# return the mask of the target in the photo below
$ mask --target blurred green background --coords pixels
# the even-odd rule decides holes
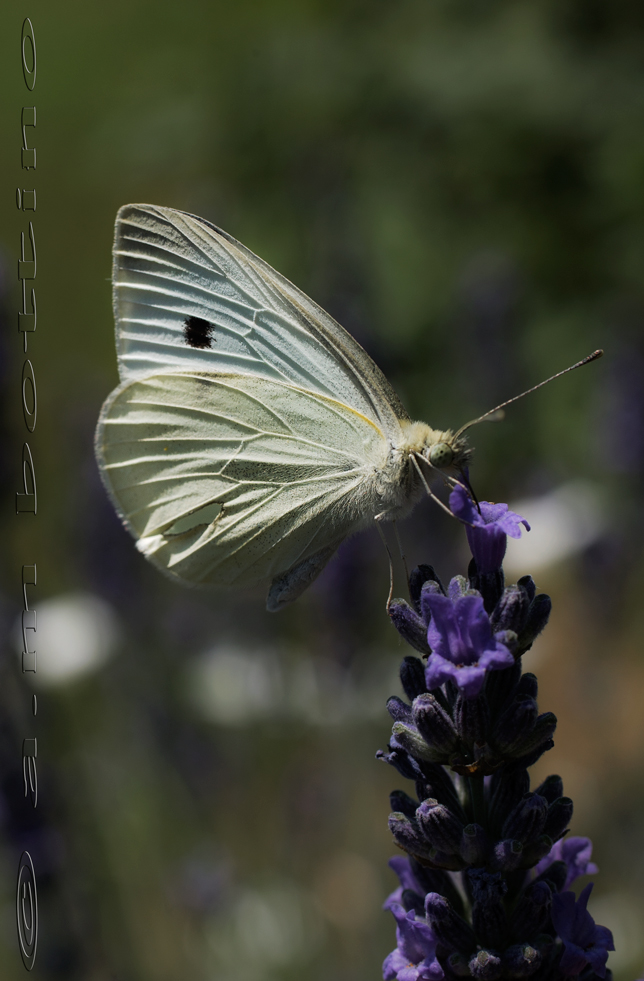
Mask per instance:
[[[477,429],[473,483],[481,499],[521,502],[535,530],[513,553],[508,575],[531,573],[555,601],[551,624],[524,664],[541,678],[540,707],[560,716],[555,749],[538,764],[535,780],[558,771],[576,804],[572,833],[592,836],[599,870],[590,910],[615,933],[614,977],[630,981],[643,967],[644,661],[642,651],[644,412],[644,7],[633,0],[380,0],[57,3],[6,1],[0,47],[2,93],[2,388],[0,613],[5,627],[0,674],[0,754],[4,840],[0,857],[0,956],[6,981],[24,976],[16,942],[14,885],[19,853],[29,847],[38,877],[41,929],[34,978],[92,981],[324,981],[368,981],[394,945],[394,922],[379,906],[395,882],[385,863],[394,850],[386,826],[389,792],[403,781],[373,757],[389,736],[385,697],[398,691],[397,666],[405,650],[385,616],[388,564],[375,532],[353,538],[305,597],[279,616],[265,613],[263,594],[203,595],[169,584],[140,558],[106,501],[93,460],[92,435],[101,403],[117,382],[109,283],[113,221],[118,206],[138,200],[191,211],[223,227],[299,285],[351,331],[384,369],[412,415],[438,427],[460,424],[602,345],[606,358],[512,407],[504,424]],[[16,325],[18,232],[26,224],[14,205],[15,186],[31,186],[37,187],[38,329],[29,346],[38,382],[39,420],[31,444],[39,483],[38,516],[13,514],[24,431],[19,398],[22,355]],[[400,528],[410,563],[432,562],[444,578],[465,571],[464,535],[436,508],[424,503]],[[20,566],[38,564],[39,671],[32,686],[20,675],[15,636],[21,605]],[[33,98],[24,87],[18,55],[23,16],[31,16],[37,40],[38,76]],[[22,798],[21,743],[37,735],[40,803],[34,812]],[[37,172],[20,171],[20,107],[37,105]],[[29,714],[32,687],[40,699],[37,720]]]

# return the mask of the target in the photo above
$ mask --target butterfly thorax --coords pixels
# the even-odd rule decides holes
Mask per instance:
[[[392,519],[402,518],[410,512],[414,505],[426,492],[417,468],[418,464],[423,469],[425,480],[430,480],[437,471],[452,476],[458,476],[467,465],[471,452],[465,439],[449,431],[434,430],[423,422],[401,421],[402,439],[397,445],[391,445],[386,461],[382,467],[377,469],[375,485],[376,497],[376,509],[383,518]]]

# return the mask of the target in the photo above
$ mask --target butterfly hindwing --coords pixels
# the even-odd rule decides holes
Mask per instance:
[[[385,462],[390,447],[382,431],[373,422],[342,403],[286,383],[245,375],[184,372],[155,374],[123,384],[105,403],[97,431],[96,449],[103,478],[119,514],[136,539],[139,549],[160,568],[183,581],[196,584],[250,584],[281,576],[274,605],[279,605],[280,590],[288,600],[301,592],[328,560],[344,537],[371,518],[378,509],[375,475]]]

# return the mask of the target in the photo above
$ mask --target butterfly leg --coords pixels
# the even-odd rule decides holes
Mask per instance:
[[[456,520],[474,527],[470,522],[464,521],[456,516],[450,509],[431,489],[423,473],[418,461],[419,459],[423,462],[428,462],[416,454],[411,454],[410,458],[429,497],[437,503],[448,515]],[[431,467],[434,471],[437,468]],[[460,482],[454,481],[455,484]]]
[[[400,556],[404,567],[407,583],[409,588],[409,583],[410,579],[408,567],[406,558],[400,537],[397,522],[394,520],[393,522],[395,534],[399,551]]]
[[[393,595],[393,585],[394,575],[393,562],[390,550],[383,531],[381,525],[384,515],[376,515],[374,519],[378,531],[387,553],[389,561],[390,587],[386,603],[386,611],[389,612],[389,609]]]

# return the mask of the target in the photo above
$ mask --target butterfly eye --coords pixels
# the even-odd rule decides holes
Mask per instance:
[[[440,442],[432,446],[429,453],[429,460],[432,466],[441,469],[449,466],[453,463],[454,457],[454,451],[450,444],[444,442]]]

